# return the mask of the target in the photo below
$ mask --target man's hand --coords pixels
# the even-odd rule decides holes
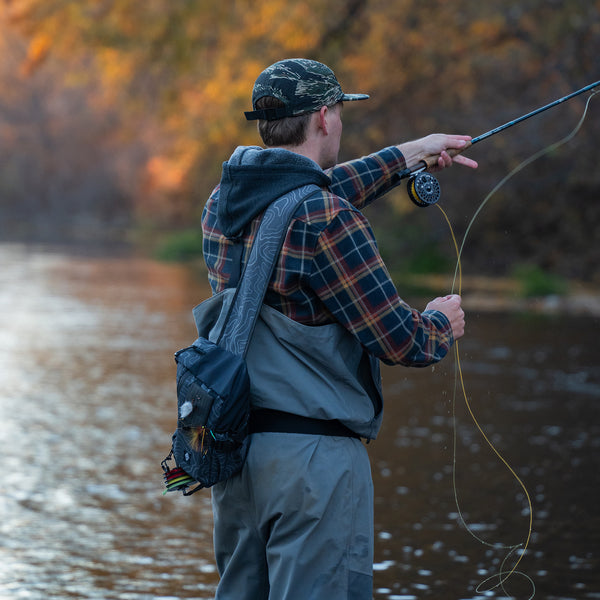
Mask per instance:
[[[408,167],[416,166],[420,161],[425,161],[429,166],[428,170],[434,172],[450,166],[454,163],[462,165],[470,168],[477,168],[477,162],[455,152],[461,152],[469,147],[471,136],[463,135],[432,134],[425,137],[398,145],[398,147],[404,156]]]
[[[426,310],[436,310],[441,312],[449,319],[452,329],[453,335],[455,340],[463,336],[465,328],[465,322],[464,313],[461,307],[461,296],[454,294],[436,298],[427,304]]]

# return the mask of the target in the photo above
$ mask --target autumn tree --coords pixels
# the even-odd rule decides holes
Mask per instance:
[[[5,2],[4,19],[28,41],[27,57],[22,66],[22,77],[42,73],[55,59],[73,69],[67,80],[100,86],[104,111],[112,105],[123,120],[122,145],[140,144],[138,123],[156,123],[161,131],[143,144],[147,153],[129,187],[137,219],[149,219],[181,225],[194,223],[225,159],[237,144],[258,144],[255,126],[244,121],[254,79],[267,64],[288,56],[305,56],[331,64],[345,89],[370,92],[372,100],[345,112],[344,159],[436,130],[478,134],[599,78],[600,4],[599,0],[491,0],[487,2],[450,1],[316,0],[222,0],[93,0],[13,0]],[[476,269],[483,263],[502,272],[524,257],[569,275],[594,277],[598,251],[589,246],[600,225],[596,207],[600,176],[593,164],[598,119],[593,119],[594,99],[586,126],[570,145],[541,160],[510,183],[488,205],[470,239]],[[455,168],[440,175],[444,202],[459,235],[487,191],[518,162],[571,131],[583,111],[583,98],[474,147],[470,153],[482,163],[476,175]],[[402,190],[391,193],[383,207],[369,214],[392,256],[401,256],[449,241],[436,212],[413,209]]]

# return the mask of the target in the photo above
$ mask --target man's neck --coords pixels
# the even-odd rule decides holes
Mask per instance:
[[[312,144],[307,141],[302,144],[298,145],[291,146],[278,146],[281,148],[288,151],[298,154],[307,158],[313,161],[323,168],[320,162],[320,155],[319,148],[314,144]]]

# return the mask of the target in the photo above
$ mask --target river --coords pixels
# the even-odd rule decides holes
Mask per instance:
[[[108,255],[0,244],[0,448],[3,469],[0,484],[0,599],[76,599],[163,600],[212,598],[218,577],[212,558],[210,494],[203,491],[189,498],[176,494],[163,495],[161,461],[167,453],[175,416],[173,352],[195,338],[190,308],[207,294],[206,286],[191,268],[113,253]],[[458,346],[467,403],[452,358],[424,370],[383,369],[387,416],[380,437],[369,445],[375,488],[375,598],[393,600],[503,598],[553,600],[600,600],[600,526],[599,505],[600,429],[600,354],[598,318],[575,316],[542,316],[469,312],[466,335]],[[518,559],[517,568],[500,587],[497,573],[509,574]]]

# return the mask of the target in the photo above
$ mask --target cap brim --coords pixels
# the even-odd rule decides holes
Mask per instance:
[[[364,100],[369,98],[369,95],[365,94],[343,94],[341,101],[347,101]]]

